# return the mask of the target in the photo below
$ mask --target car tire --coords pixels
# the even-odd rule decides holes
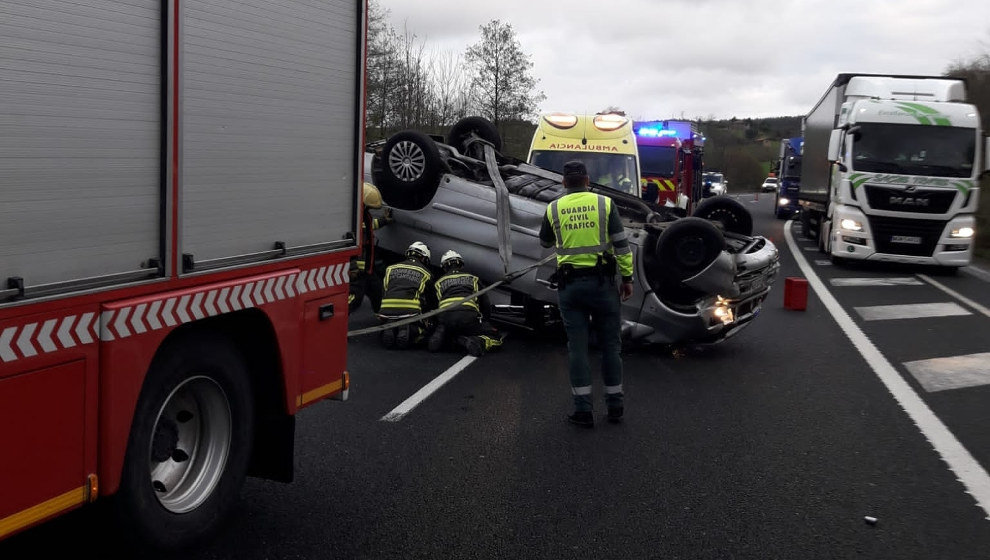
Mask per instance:
[[[496,151],[501,151],[502,147],[502,139],[496,127],[491,121],[479,116],[464,117],[458,121],[452,126],[448,136],[448,144],[465,154],[467,141],[476,136],[487,142],[491,143]]]
[[[420,131],[406,130],[391,136],[382,148],[379,158],[376,181],[384,202],[389,206],[405,210],[419,210],[427,205],[435,193],[441,176],[446,167],[434,140]]]
[[[726,245],[722,232],[708,220],[696,217],[686,217],[671,223],[660,235],[656,244],[655,253],[658,264],[668,271],[679,281],[692,277],[706,268],[717,258]]]
[[[213,332],[200,332],[193,336],[174,340],[162,347],[148,371],[135,409],[118,492],[112,498],[119,519],[137,545],[160,549],[172,549],[190,546],[213,534],[236,502],[246,477],[254,433],[254,406],[249,372],[243,358],[229,339]]]
[[[753,218],[749,211],[740,203],[736,200],[728,197],[721,196],[703,200],[696,209],[693,216],[721,224],[724,230],[729,232],[747,236],[752,235],[753,227]]]

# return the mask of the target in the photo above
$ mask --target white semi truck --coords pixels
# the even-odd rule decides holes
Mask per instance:
[[[982,134],[978,109],[966,101],[965,81],[940,77],[863,74],[839,74],[803,121],[804,148],[799,197],[804,235],[818,238],[819,249],[836,261],[846,259],[884,261],[955,267],[966,266],[971,260],[976,223],[974,217],[979,195],[978,179],[986,169],[987,143]]]

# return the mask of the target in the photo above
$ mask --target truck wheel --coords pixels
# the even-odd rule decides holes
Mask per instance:
[[[253,438],[253,401],[249,376],[242,358],[227,338],[207,332],[173,343],[153,362],[143,386],[134,415],[119,489],[114,501],[121,521],[141,543],[160,549],[182,548],[206,538],[216,530],[238,498],[246,476]]]
[[[500,152],[502,148],[502,139],[496,127],[491,121],[479,116],[472,116],[463,118],[456,122],[452,127],[448,136],[448,144],[454,147],[463,153],[465,152],[465,142],[470,139],[474,135],[490,143],[494,146],[495,150]]]
[[[716,259],[725,246],[724,237],[717,227],[707,220],[696,217],[687,217],[675,221],[662,232],[658,239],[655,252],[659,265],[669,269],[677,280],[687,279],[703,270]]]
[[[752,216],[746,208],[735,199],[720,196],[703,200],[696,209],[693,216],[722,224],[725,231],[747,236],[752,235],[753,225]]]
[[[380,157],[381,166],[377,185],[386,204],[393,207],[405,210],[418,210],[426,206],[432,198],[438,186],[439,179],[445,167],[438,148],[430,137],[418,131],[408,130],[394,134],[383,146]]]

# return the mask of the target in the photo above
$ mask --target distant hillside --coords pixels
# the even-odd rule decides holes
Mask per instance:
[[[736,119],[703,121],[699,123],[699,128],[706,138],[704,162],[706,169],[722,171],[729,179],[729,193],[748,192],[756,192],[775,163],[778,156],[781,139],[799,136],[801,128],[801,116],[796,116],[756,119]]]

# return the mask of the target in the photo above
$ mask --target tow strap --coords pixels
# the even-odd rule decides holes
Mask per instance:
[[[436,309],[428,312],[407,317],[397,321],[390,322],[380,325],[347,332],[347,338],[374,333],[417,322],[430,317],[459,308],[469,301],[476,299],[482,295],[504,284],[508,284],[532,270],[545,264],[556,257],[555,252],[537,262],[521,269],[507,274],[500,280],[442,309]]]

